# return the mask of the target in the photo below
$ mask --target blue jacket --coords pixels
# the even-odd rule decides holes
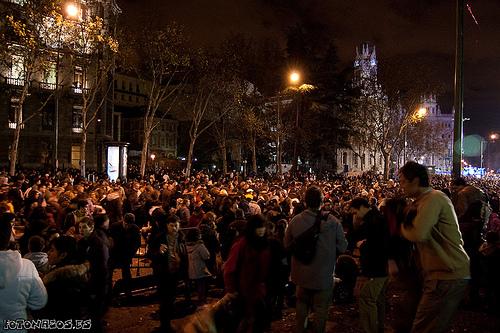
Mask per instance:
[[[342,226],[339,220],[330,214],[326,221],[321,222],[320,234],[317,243],[317,250],[316,255],[311,264],[305,265],[292,257],[291,270],[291,279],[295,284],[304,288],[316,290],[321,290],[333,288],[333,277],[337,255],[337,251],[344,252],[347,247],[347,243]],[[284,242],[285,248],[289,248],[295,238],[303,232],[314,225],[316,218],[317,212],[308,209],[295,216],[290,222],[286,230]]]

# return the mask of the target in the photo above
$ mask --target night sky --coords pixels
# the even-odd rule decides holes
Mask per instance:
[[[317,22],[323,24],[335,41],[342,65],[351,66],[355,53],[355,47],[364,41],[370,41],[376,45],[379,61],[393,57],[422,58],[431,59],[440,67],[441,79],[445,81],[448,92],[441,100],[445,112],[450,112],[453,101],[453,77],[455,42],[455,1],[449,0],[262,0],[117,0],[123,11],[122,22],[126,25],[133,25],[140,21],[140,17],[148,16],[160,22],[177,21],[185,26],[195,44],[208,44],[220,41],[231,33],[244,33],[256,37],[271,37],[281,41],[285,47],[285,33],[287,28],[300,22]],[[464,124],[464,134],[486,134],[491,131],[500,131],[500,0],[466,0],[470,5],[479,24],[477,25],[466,8],[465,25],[465,77],[466,91],[464,105],[464,116],[472,119]]]

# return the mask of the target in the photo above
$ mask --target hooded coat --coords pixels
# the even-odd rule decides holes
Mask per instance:
[[[9,251],[0,251],[0,324],[5,320],[27,319],[27,314],[26,309],[38,310],[44,307],[47,302],[47,293],[43,283],[33,263],[27,259],[23,259],[18,251],[7,250]],[[0,327],[0,332],[5,332],[3,323]],[[12,330],[8,332],[17,332]],[[25,332],[21,329],[19,332]]]

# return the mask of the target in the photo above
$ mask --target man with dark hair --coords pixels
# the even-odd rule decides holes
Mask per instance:
[[[305,202],[307,206],[308,207],[312,209],[319,209],[319,208],[323,202],[323,194],[321,189],[317,186],[313,185],[308,188],[305,194]]]
[[[125,284],[128,284],[132,278],[130,267],[132,259],[141,245],[141,237],[140,230],[135,223],[135,216],[131,213],[126,213],[123,220],[112,223],[109,229],[111,238],[113,239],[113,246],[110,253],[111,260],[113,268],[121,268],[122,278]]]
[[[92,301],[93,303],[91,308],[93,319],[93,327],[98,332],[103,330],[103,318],[107,310],[109,303],[109,299],[112,281],[109,258],[110,242],[107,233],[109,226],[109,217],[105,214],[94,215],[94,229],[88,238],[87,259],[90,264],[90,283],[89,287]]]
[[[43,283],[34,265],[30,260],[21,258],[20,252],[9,249],[10,242],[14,240],[12,233],[11,214],[2,214],[0,217],[0,326],[0,332],[4,329],[8,329],[9,325],[5,320],[10,320],[27,319],[26,309],[38,310],[44,307],[47,302],[47,293]]]
[[[90,205],[89,201],[85,199],[77,200],[77,209],[67,215],[62,228],[65,233],[69,231],[72,233],[78,233],[78,225],[83,218],[91,216],[90,209]],[[70,231],[71,227],[73,229]]]
[[[384,332],[385,306],[385,293],[387,284],[388,266],[387,268],[389,257],[388,252],[389,230],[386,220],[378,210],[370,205],[367,199],[361,197],[357,197],[352,200],[349,205],[354,218],[358,219],[361,222],[356,233],[358,236],[356,240],[356,245],[360,253],[360,258],[361,274],[366,279],[362,279],[364,283],[360,290],[359,301],[359,306],[361,325],[364,331],[368,333],[377,333]]]
[[[399,173],[404,175],[407,180],[411,181],[417,178],[419,186],[423,188],[430,186],[429,175],[425,166],[413,161],[408,161],[404,166],[400,168]]]
[[[427,332],[440,333],[446,331],[464,295],[470,276],[469,259],[463,247],[462,235],[459,230],[457,218],[451,201],[443,192],[432,189],[429,185],[429,178],[425,166],[412,162],[408,162],[399,170],[400,185],[406,195],[414,199],[409,208],[406,221],[401,226],[401,232],[404,237],[416,244],[424,286],[413,324],[412,332]]]
[[[458,220],[459,226],[464,242],[464,248],[470,259],[471,275],[470,287],[468,293],[467,301],[468,305],[479,306],[480,297],[479,293],[481,269],[479,261],[480,257],[479,248],[482,242],[483,233],[491,215],[491,207],[489,204],[487,196],[481,189],[473,185],[468,184],[464,178],[460,177],[455,179],[452,184],[452,200]]]
[[[160,298],[160,327],[155,331],[160,332],[173,332],[171,325],[171,320],[175,310],[174,305],[177,293],[177,286],[181,273],[181,267],[186,259],[186,248],[184,242],[179,236],[179,230],[180,224],[177,216],[171,215],[162,223],[160,233],[152,241],[150,245],[151,256],[152,258],[153,271],[156,276],[158,284],[158,290]]]
[[[297,285],[296,324],[295,332],[305,332],[308,326],[309,312],[313,315],[313,332],[324,332],[330,303],[332,299],[333,287],[333,276],[337,254],[337,251],[342,252],[348,247],[340,221],[331,215],[321,218],[320,231],[316,246],[316,254],[312,262],[307,265],[292,257],[291,274],[292,281]],[[316,186],[311,186],[306,190],[305,199],[307,209],[294,217],[289,224],[285,232],[284,245],[289,249],[295,238],[313,226],[318,216],[323,199],[322,190]]]

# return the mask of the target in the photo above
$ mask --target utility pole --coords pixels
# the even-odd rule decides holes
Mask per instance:
[[[464,24],[464,0],[457,0],[456,5],[456,39],[455,62],[455,74],[454,97],[454,128],[453,161],[452,177],[455,178],[460,177],[462,172],[462,162],[463,118],[463,99],[464,95],[463,66],[464,40],[463,36],[464,34],[463,28]]]

